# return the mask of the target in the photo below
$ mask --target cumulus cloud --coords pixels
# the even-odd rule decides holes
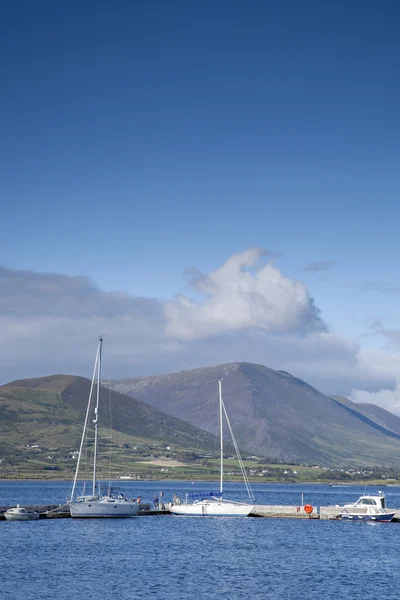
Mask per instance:
[[[244,329],[257,329],[271,333],[309,332],[326,328],[304,283],[293,281],[282,275],[280,271],[270,263],[264,263],[261,259],[266,255],[264,250],[256,248],[232,256],[220,267],[208,275],[195,272],[191,286],[204,297],[199,301],[181,294],[172,302],[168,302],[165,307],[167,323],[166,331],[168,335],[184,340],[199,339]]]

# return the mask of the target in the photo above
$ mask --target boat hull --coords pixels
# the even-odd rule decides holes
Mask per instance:
[[[23,515],[21,514],[8,514],[6,513],[8,512],[4,513],[5,519],[9,521],[24,521],[35,520],[39,519],[39,514],[37,513],[28,513]]]
[[[214,517],[218,516],[227,517],[247,517],[255,506],[242,503],[219,501],[201,501],[190,504],[172,504],[169,510],[173,515],[190,516],[209,516]]]
[[[394,512],[392,513],[378,514],[374,515],[370,514],[341,514],[341,519],[343,520],[356,522],[357,521],[383,522],[390,522],[394,518],[395,514]]]
[[[71,517],[76,518],[126,518],[136,516],[139,510],[139,504],[128,502],[104,502],[95,500],[90,502],[72,502],[69,504]]]

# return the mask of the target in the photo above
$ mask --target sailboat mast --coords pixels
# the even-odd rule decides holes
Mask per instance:
[[[95,496],[96,494],[96,477],[97,455],[98,433],[98,413],[100,393],[101,367],[102,350],[102,346],[103,338],[99,336],[98,357],[97,385],[97,391],[95,411],[95,417],[93,421],[95,427],[94,448],[94,453],[93,476],[93,488],[92,495]]]
[[[220,417],[220,496],[222,500],[223,486],[223,416],[222,393],[222,380],[218,380],[219,388],[219,395]]]

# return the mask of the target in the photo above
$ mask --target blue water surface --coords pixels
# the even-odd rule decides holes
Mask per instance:
[[[0,521],[0,546],[2,558],[2,575],[0,598],[9,600],[64,599],[152,599],[156,600],[213,599],[231,600],[252,599],[358,599],[369,600],[399,598],[400,524],[376,524],[292,519],[156,517],[149,516],[129,519],[95,520],[52,519],[21,523]],[[258,503],[298,505],[303,501],[314,506],[339,504],[355,500],[363,493],[377,493],[378,487],[306,485],[258,484],[253,486]],[[5,482],[0,482],[0,504],[64,503],[71,486],[66,482]],[[216,488],[218,484],[173,482],[124,482],[117,486],[133,497],[142,496],[143,502],[151,502],[155,493],[162,491],[167,502],[174,493],[196,492]],[[400,507],[400,487],[385,487],[389,507]],[[243,499],[243,486],[233,483],[226,485],[226,498]]]

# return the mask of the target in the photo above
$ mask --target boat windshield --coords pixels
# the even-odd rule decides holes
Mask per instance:
[[[356,503],[356,505],[369,505],[376,506],[377,504],[375,500],[371,498],[360,498]]]

